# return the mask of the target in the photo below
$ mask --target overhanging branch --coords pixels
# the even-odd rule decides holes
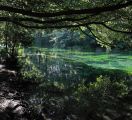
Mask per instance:
[[[0,17],[0,21],[4,22],[2,21],[4,21],[13,23],[22,27],[29,28],[42,29],[55,28],[59,29],[64,28],[70,28],[75,27],[84,26],[92,24],[98,24],[101,22],[90,22],[86,23],[74,24],[76,25],[72,24],[60,25],[54,25],[56,24],[52,25],[30,25],[24,24],[19,21],[17,21],[13,19],[3,19],[3,17]]]
[[[109,46],[113,45],[109,43],[100,39],[97,35],[95,35],[91,28],[88,26],[86,26],[87,28],[90,32],[96,39],[102,43],[107,45]]]
[[[15,20],[21,22],[32,22],[38,24],[54,24],[62,22],[73,22],[78,21],[87,20],[88,17],[76,18],[68,18],[56,19],[44,20],[32,18],[26,17],[0,17],[0,18],[2,21],[6,20],[4,21],[9,20]]]
[[[22,27],[29,28],[42,29],[55,28],[59,29],[64,28],[68,28],[77,27],[91,25],[92,24],[101,25],[108,29],[112,31],[121,33],[132,34],[132,31],[125,31],[117,30],[113,28],[109,27],[109,26],[102,22],[94,22],[96,21],[83,23],[73,24],[68,24],[62,25],[64,24],[60,25],[55,25],[57,24],[49,25],[28,25],[21,22],[13,19],[9,19],[7,18],[5,19],[4,17],[0,17],[0,21],[4,22],[2,21],[11,22]]]
[[[109,26],[104,23],[99,24],[101,25],[108,29],[112,31],[121,33],[132,34],[132,31],[124,31],[115,29]]]
[[[0,9],[1,11],[5,11],[9,12],[18,13],[20,14],[29,16],[42,18],[43,16],[43,18],[52,17],[62,16],[66,15],[64,16],[73,15],[77,15],[92,14],[98,14],[100,13],[113,11],[121,9],[132,5],[132,1],[129,1],[123,4],[122,2],[122,4],[112,5],[100,7],[98,7],[87,9],[73,10],[74,9],[68,10],[67,10],[56,12],[36,12],[34,11],[21,9],[9,6],[0,5]]]

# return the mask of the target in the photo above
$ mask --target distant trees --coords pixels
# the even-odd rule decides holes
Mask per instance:
[[[75,48],[84,50],[84,49],[88,51],[89,50],[93,50],[100,46],[101,45],[97,44],[97,41],[96,41],[94,36],[90,35],[89,31],[85,30],[86,31],[88,35],[83,34],[80,30],[74,30],[62,29],[60,30],[55,30],[48,32],[44,31],[40,31],[36,33],[35,38],[35,46],[40,47],[45,47],[50,48],[48,47],[52,48],[50,47],[57,48],[63,48],[67,49],[68,48],[73,49]]]
[[[32,36],[31,31],[27,30],[15,25],[8,23],[4,23],[6,24],[1,24],[1,30],[3,34],[2,33],[0,37],[1,39],[1,43],[4,47],[6,51],[7,54],[12,55],[16,53],[17,53],[17,48],[21,46],[27,46],[32,44],[33,37]]]
[[[127,51],[132,49],[132,44],[131,35],[127,35],[119,33],[111,32],[106,29],[105,29],[98,27],[99,28],[95,27],[97,28],[92,30],[93,34],[87,29],[83,29],[83,31],[79,29],[78,30],[76,29],[65,29],[49,31],[49,32],[45,30],[41,30],[37,31],[36,35],[35,36],[35,46],[38,47],[55,48],[63,48],[68,49],[66,48],[75,49],[90,51],[94,51],[97,49],[102,47],[103,48],[102,50],[108,49],[113,50],[119,51],[120,50],[125,51],[123,50]]]

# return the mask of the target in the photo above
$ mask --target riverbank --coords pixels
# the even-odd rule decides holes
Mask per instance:
[[[31,90],[30,88],[29,90],[29,86],[33,84],[30,83],[25,81],[19,81],[18,82],[16,74],[17,75],[15,71],[9,70],[5,68],[4,69],[4,65],[0,65],[0,120],[32,120],[33,118],[33,112],[29,105],[28,104],[25,98],[26,98],[26,96],[30,94]]]

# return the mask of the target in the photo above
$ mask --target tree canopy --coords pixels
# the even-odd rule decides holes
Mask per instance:
[[[47,0],[1,0],[0,5],[0,21],[3,22],[11,22],[20,26],[27,28],[45,29],[50,28],[67,28],[84,26],[88,28],[89,29],[91,29],[91,25],[100,25],[110,30],[117,32],[125,33],[130,34],[132,33],[132,0]]]

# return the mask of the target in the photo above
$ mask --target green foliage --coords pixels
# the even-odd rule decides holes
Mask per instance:
[[[106,77],[100,76],[95,83],[91,83],[89,87],[89,90],[92,91],[92,90],[98,92],[96,91],[100,92],[97,94],[100,94],[102,97],[107,96],[111,96],[111,95],[115,97],[123,96],[123,95],[127,94],[128,90],[127,86],[123,80],[117,81],[111,81],[109,77]]]
[[[37,70],[33,70],[29,72],[25,72],[21,73],[22,77],[21,79],[25,80],[29,81],[27,80],[34,82],[40,82],[43,78],[43,77],[40,72],[36,71]]]
[[[5,49],[1,49],[0,52],[1,57],[5,59],[7,57],[6,54],[7,56],[6,51]]]
[[[20,79],[24,80],[28,80],[34,82],[40,82],[44,79],[42,74],[41,71],[38,70],[37,67],[33,66],[32,69],[33,70],[29,70],[31,68],[27,68],[31,65],[29,60],[27,59],[24,60],[23,58],[20,58],[21,64],[22,62],[22,67],[20,71],[21,77],[20,75]],[[27,70],[25,70],[26,68]]]
[[[44,0],[38,0],[40,1],[32,0],[13,0],[15,1],[9,0],[1,0],[1,5],[2,3],[5,4],[10,4],[8,5],[16,6],[22,8],[22,7],[26,9],[38,10],[42,11],[57,10],[55,11],[66,9],[64,10],[70,9],[74,9],[72,8],[76,9],[83,8],[87,8],[89,7],[90,9],[91,5],[93,7],[101,6],[109,4],[116,4],[120,2],[122,0],[94,0],[96,1],[90,0],[65,0],[67,1],[63,0],[49,0],[48,2]]]
[[[104,47],[111,50],[116,49],[117,51],[121,50],[119,51],[123,50],[121,51],[127,51],[131,50],[132,46],[132,39],[131,41],[132,36],[130,35],[118,33],[111,31],[110,31],[102,26],[100,25],[101,26],[97,25],[99,26],[95,25],[90,26],[93,28],[93,32],[97,37],[96,39],[98,43],[99,44],[103,47]]]
[[[82,96],[84,96],[89,97],[86,99],[90,98],[95,99],[94,101],[98,99],[102,99],[103,98],[112,96],[116,97],[120,97],[126,95],[128,92],[128,88],[125,82],[121,80],[119,81],[111,81],[109,77],[105,77],[101,76],[97,78],[96,82],[90,83],[91,84],[86,84],[82,83],[78,85],[77,92],[76,90],[75,94],[78,94],[81,100]]]
[[[127,95],[129,90],[128,89],[127,84],[121,80],[119,80],[111,81],[109,77],[100,75],[102,76],[97,78],[95,82],[88,83],[86,84],[84,80],[80,81],[80,83],[75,85],[71,88],[66,88],[61,84],[59,82],[48,82],[44,84],[40,84],[39,86],[41,89],[40,93],[41,93],[39,97],[37,93],[37,96],[35,97],[43,99],[42,108],[43,108],[42,111],[47,117],[51,118],[60,119],[68,117],[66,118],[76,119],[74,118],[83,119],[87,119],[87,116],[93,116],[99,118],[101,117],[97,115],[101,115],[105,113],[106,109],[110,109],[117,104],[119,104],[118,102],[119,97],[121,99]],[[36,104],[36,109],[38,109],[38,104]],[[119,106],[116,108],[114,109],[118,109]]]
[[[31,31],[30,29],[30,31],[25,29],[9,23],[4,23],[6,24],[3,24],[1,28],[0,28],[3,33],[3,34],[0,35],[1,41],[1,45],[3,45],[6,51],[6,54],[11,55],[11,54],[15,54],[18,50],[20,47],[21,46],[28,46],[32,44],[33,40],[33,38],[31,34],[32,34]]]
[[[89,84],[87,84],[83,83],[83,82],[79,84],[74,93],[74,95],[79,103],[80,107],[79,109],[81,110],[80,114],[84,115],[90,112],[91,110],[92,112],[95,111],[101,113],[103,113],[104,112],[106,108],[111,108],[111,105],[116,103],[116,102],[119,97],[121,98],[128,94],[128,87],[126,83],[121,80],[122,81],[112,81],[108,78],[110,77],[101,76],[99,77],[98,77],[96,81]]]
[[[2,47],[2,49],[0,53],[1,57],[2,60],[1,60],[3,64],[5,64],[9,69],[13,69],[18,71],[18,68],[20,71],[20,67],[22,67],[19,62],[20,62],[18,58],[18,57],[20,54],[19,49],[22,49],[22,46],[28,46],[32,45],[33,39],[32,34],[31,36],[31,31],[27,30],[23,28],[21,28],[17,26],[7,22],[7,23],[2,24],[0,23],[1,26],[0,29],[1,32],[0,33],[4,33],[2,34],[0,34],[0,44]]]

